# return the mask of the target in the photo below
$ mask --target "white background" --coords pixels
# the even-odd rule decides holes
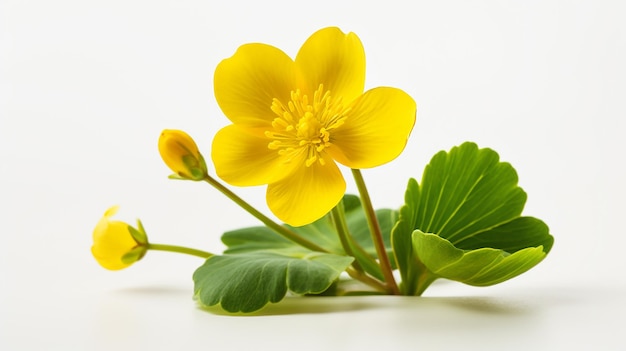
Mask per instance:
[[[624,239],[626,76],[626,11],[621,1],[257,1],[52,1],[2,0],[0,8],[0,350],[221,349],[249,347],[283,349],[441,349],[464,346],[487,349],[554,349],[565,345],[607,350],[620,348],[626,317]],[[358,33],[367,53],[367,88],[383,85],[399,87],[413,96],[419,105],[417,123],[405,153],[391,164],[363,172],[377,207],[400,207],[407,177],[420,178],[423,167],[434,153],[469,140],[496,150],[519,171],[520,185],[530,194],[525,213],[546,220],[557,242],[545,262],[518,278],[494,287],[476,288],[449,282],[436,284],[421,298],[371,298],[289,299],[266,310],[263,317],[232,317],[200,310],[192,300],[192,272],[202,262],[194,257],[150,251],[142,261],[123,271],[109,272],[98,266],[90,255],[91,230],[109,205],[121,204],[120,218],[129,222],[141,217],[153,242],[185,245],[221,252],[220,233],[257,222],[207,185],[167,180],[169,172],[158,156],[156,144],[161,129],[174,128],[188,131],[208,156],[213,134],[228,122],[214,102],[211,77],[216,64],[248,41],[276,45],[293,57],[308,35],[327,25]],[[234,190],[266,212],[263,187]]]

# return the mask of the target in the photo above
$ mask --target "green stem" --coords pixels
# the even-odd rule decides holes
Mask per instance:
[[[351,277],[364,283],[373,288],[377,291],[387,294],[391,293],[390,292],[387,286],[378,280],[373,278],[366,274],[353,268],[349,267],[345,270],[349,275]]]
[[[366,251],[363,248],[351,235],[345,218],[345,211],[342,203],[340,203],[331,211],[331,215],[340,239],[342,245],[346,253],[355,258],[355,269],[359,270],[371,275],[375,278],[381,280],[385,279],[378,263],[375,258]]]
[[[389,258],[387,254],[379,223],[378,222],[375,211],[373,208],[369,194],[360,170],[356,169],[351,169],[352,173],[360,195],[361,200],[366,216],[374,244],[378,255],[380,266],[386,283],[394,295],[400,295],[400,291],[394,278]]]
[[[304,238],[284,226],[277,223],[257,210],[219,182],[210,176],[207,175],[204,179],[207,182],[222,193],[264,224],[286,238],[310,250],[321,252],[327,252],[327,250]]]
[[[439,277],[426,271],[424,271],[418,276],[417,285],[416,283],[417,286],[414,293],[415,296],[421,296],[425,290],[429,287],[432,282],[439,278]]]
[[[349,236],[348,232],[349,232],[345,218],[343,209],[343,205],[340,201],[340,203],[334,207],[331,211],[331,216],[340,240],[342,246],[345,252],[350,256],[356,257],[350,244]],[[352,264],[352,265],[356,271],[363,272],[363,269],[356,259]]]
[[[157,244],[149,243],[147,247],[148,250],[154,250],[181,253],[187,254],[203,258],[208,258],[214,255],[214,254],[204,251],[180,246],[161,244]]]

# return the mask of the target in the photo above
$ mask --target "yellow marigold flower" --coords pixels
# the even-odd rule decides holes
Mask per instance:
[[[136,229],[126,223],[119,221],[111,221],[110,219],[117,211],[119,207],[115,206],[107,210],[102,218],[98,223],[93,232],[93,245],[91,249],[92,254],[99,264],[103,267],[110,270],[119,270],[129,266],[143,257],[147,250],[148,243],[146,235],[139,221],[139,229]]]
[[[318,30],[303,45],[294,60],[278,48],[260,43],[242,45],[232,57],[225,59],[217,66],[214,77],[214,91],[219,106],[232,123],[219,131],[213,140],[212,157],[218,175],[229,184],[239,186],[252,186],[268,184],[266,199],[269,207],[275,215],[285,222],[294,226],[305,225],[321,217],[340,201],[346,189],[345,181],[335,161],[351,168],[366,168],[378,166],[394,159],[402,152],[415,122],[416,104],[410,96],[401,90],[389,87],[379,87],[364,92],[365,76],[365,53],[359,38],[353,33],[345,34],[335,27]]]
[[[201,155],[195,142],[188,134],[180,130],[164,130],[161,134],[159,139],[158,146],[160,154],[163,160],[170,169],[180,177],[193,180],[202,180],[207,174],[207,167],[203,156]]]

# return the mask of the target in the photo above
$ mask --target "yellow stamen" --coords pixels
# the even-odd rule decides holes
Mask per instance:
[[[314,93],[312,101],[298,89],[291,92],[290,99],[286,105],[277,99],[273,99],[271,109],[277,116],[272,122],[272,129],[265,132],[265,136],[272,140],[268,144],[268,149],[277,150],[278,154],[285,157],[285,162],[290,162],[294,157],[302,152],[306,153],[305,165],[309,167],[318,161],[322,166],[326,163],[321,155],[327,147],[332,146],[332,131],[340,127],[345,121],[350,108],[344,108],[341,98],[333,99],[329,91],[324,91],[322,83]]]

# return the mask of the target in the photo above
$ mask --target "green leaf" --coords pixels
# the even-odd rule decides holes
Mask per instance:
[[[193,278],[195,285],[195,297],[204,306],[211,306],[220,305],[222,309],[231,313],[242,312],[247,313],[257,311],[269,303],[276,303],[283,299],[288,291],[298,294],[318,294],[328,289],[339,276],[352,262],[354,258],[329,254],[311,252],[305,255],[295,254],[287,251],[282,252],[254,252],[216,256],[207,259],[205,263],[195,271]]]
[[[238,253],[273,248],[283,248],[297,245],[268,228],[259,226],[239,229],[224,233],[221,240],[228,248],[226,253]],[[299,227],[285,226],[307,239],[332,253],[345,254],[330,215],[326,215],[313,223]],[[364,248],[368,253],[377,254],[370,235],[366,218],[358,197],[354,195],[346,194],[343,200],[348,227],[356,242]],[[398,212],[390,209],[378,209],[376,213],[387,248],[391,253],[390,235],[391,229],[398,217]]]
[[[226,254],[237,254],[257,251],[294,248],[302,250],[300,246],[286,239],[274,231],[266,227],[249,227],[224,233],[221,240],[227,247]],[[359,246],[368,254],[376,258],[376,250],[372,240],[365,215],[358,197],[348,194],[343,197],[343,203],[347,225],[355,244]],[[297,227],[285,226],[331,253],[339,255],[346,255],[340,241],[334,224],[330,215],[326,215],[320,219],[306,226]],[[378,209],[376,213],[387,249],[389,254],[392,254],[390,239],[390,232],[398,217],[398,212],[390,209]],[[384,279],[377,264],[368,264],[367,260],[359,259],[359,261],[367,272],[378,278]]]
[[[237,254],[268,250],[283,249],[287,249],[296,247],[300,247],[295,243],[283,237],[268,227],[258,226],[254,227],[243,228],[231,231],[225,232],[222,236],[221,240],[227,247],[224,254]],[[302,248],[303,251],[309,251],[303,248]]]
[[[404,295],[414,295],[418,289],[417,284],[420,276],[425,269],[417,257],[413,252],[412,235],[416,220],[416,214],[414,209],[418,208],[420,199],[419,192],[420,190],[418,184],[414,179],[410,179],[405,194],[405,204],[400,208],[399,215],[399,220],[392,230],[391,239],[394,252],[394,256],[401,275],[401,280],[400,289]]]
[[[538,225],[539,219],[527,219],[510,227],[506,225],[521,215],[527,196],[525,192],[517,185],[518,179],[517,173],[509,163],[499,161],[499,155],[489,148],[479,149],[475,143],[467,142],[454,148],[448,153],[442,151],[435,155],[425,170],[420,189],[418,206],[413,209],[415,216],[414,228],[426,233],[434,233],[449,240],[452,244],[462,249],[476,248],[479,243],[484,247],[502,248],[509,247],[518,249],[530,246],[547,245],[543,247],[547,254],[552,244],[552,236],[546,231],[531,237],[528,231],[520,230],[523,224]],[[516,230],[507,231],[512,228]]]
[[[526,193],[517,185],[518,177],[511,164],[500,162],[497,153],[490,149],[479,149],[475,143],[465,143],[458,147],[454,147],[449,153],[442,151],[434,156],[424,172],[422,179],[419,206],[414,209],[416,213],[414,229],[419,229],[426,233],[435,233],[455,244],[477,235],[485,230],[505,223],[519,216],[523,209],[526,199]]]
[[[497,248],[512,253],[533,246],[543,246],[543,250],[547,253],[551,250],[554,239],[549,233],[549,227],[542,221],[533,217],[518,217],[508,222],[484,231],[477,235],[470,237],[458,242],[454,245],[465,250],[470,250],[486,247]]]
[[[457,248],[449,241],[434,234],[426,234],[416,229],[413,235],[414,249],[420,259],[429,270],[437,276],[475,286],[489,286],[505,281],[525,272],[540,262],[546,255],[542,246],[521,249],[512,254],[500,249],[486,248],[471,250],[462,250]]]
[[[459,146],[452,148],[449,152],[441,151],[434,156],[426,167],[420,185],[415,179],[410,179],[405,196],[405,204],[400,211],[400,218],[392,233],[392,240],[395,254],[403,281],[404,294],[419,294],[426,287],[420,286],[420,281],[430,283],[432,277],[427,277],[433,262],[427,264],[419,253],[415,251],[414,230],[434,234],[446,240],[454,247],[461,250],[479,250],[485,248],[501,250],[509,254],[539,246],[546,255],[552,247],[553,239],[546,225],[538,219],[530,217],[520,217],[526,200],[526,193],[517,185],[518,179],[517,173],[509,163],[499,161],[499,155],[494,151],[487,148],[479,149],[475,143],[467,142]]]

